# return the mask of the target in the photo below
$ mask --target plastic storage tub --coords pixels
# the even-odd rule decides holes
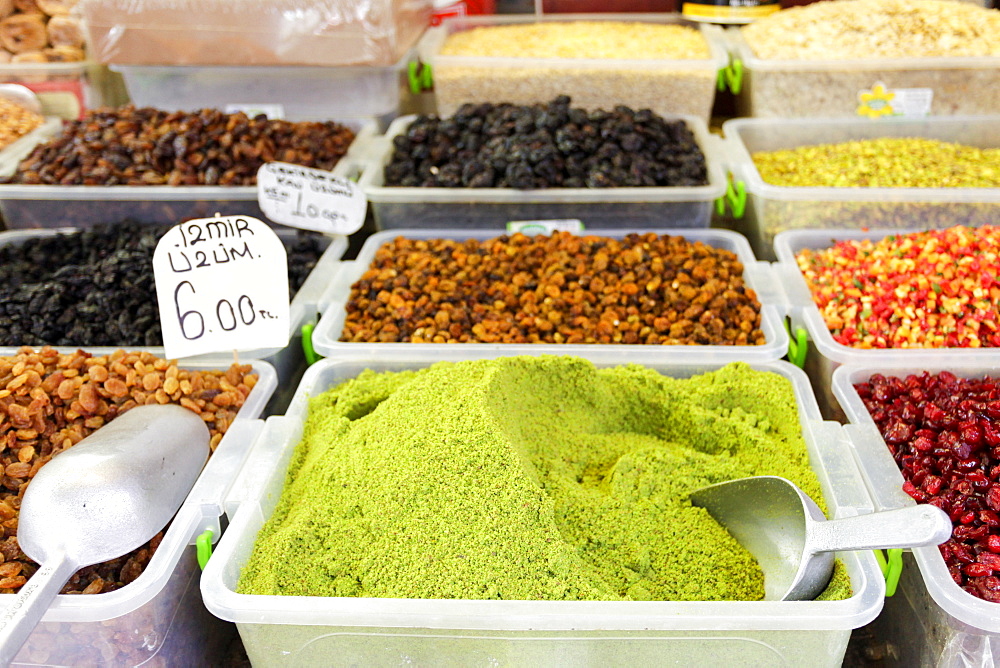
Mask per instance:
[[[892,607],[904,616],[903,620],[879,619],[878,625],[889,624],[890,642],[906,646],[911,666],[979,666],[986,668],[995,665],[997,651],[1000,647],[1000,605],[974,597],[954,583],[936,546],[913,548],[908,568],[904,568],[899,590],[894,598],[903,595],[906,602]],[[915,501],[901,489],[904,479],[878,430],[853,385],[867,380],[876,373],[904,377],[912,373],[948,371],[959,377],[970,378],[1000,375],[1000,367],[993,361],[944,363],[935,355],[926,353],[905,363],[851,364],[840,367],[833,374],[832,389],[851,424],[845,427],[851,435],[854,453],[877,510],[887,510],[914,505]],[[921,576],[916,578],[914,565]]]
[[[131,100],[135,105],[191,111],[206,108],[224,109],[231,105],[249,106],[266,104],[282,106],[286,118],[293,120],[327,117],[395,117],[408,92],[407,64],[413,57],[407,53],[399,62],[389,67],[366,66],[222,66],[200,65],[172,66],[146,65],[115,65],[110,68],[122,75]]]
[[[321,299],[329,283],[337,273],[341,258],[347,250],[347,238],[341,235],[324,236],[325,249],[315,267],[290,303],[290,329],[288,346],[280,349],[273,348],[244,351],[241,356],[251,359],[261,359],[272,365],[276,373],[277,388],[268,407],[268,412],[280,411],[286,406],[294,391],[294,385],[306,366],[302,345],[302,329],[305,324],[318,321]],[[0,233],[0,247],[22,244],[31,239],[81,231],[76,228],[59,228],[43,230],[11,230]],[[290,242],[294,240],[296,232],[290,228],[281,227],[274,230],[283,241]],[[128,346],[100,347],[90,346],[86,349],[97,355],[103,355]],[[165,356],[163,347],[139,347],[144,350],[148,350],[159,356]],[[190,358],[196,360],[218,358],[217,353]],[[38,342],[26,341],[24,345],[33,345]]]
[[[258,419],[276,385],[274,369],[266,363],[250,360],[259,379],[166,532],[162,542],[141,575],[126,587],[112,592],[93,595],[59,595],[16,658],[13,665],[52,666],[76,665],[85,649],[98,652],[105,660],[101,665],[128,666],[144,664],[154,657],[162,659],[164,665],[195,665],[205,661],[206,643],[218,642],[203,636],[203,628],[190,626],[190,618],[198,619],[200,602],[187,591],[199,576],[193,541],[207,530],[219,537],[224,497],[263,422]],[[214,361],[181,361],[181,367],[189,369],[227,368],[232,358],[217,357]],[[0,597],[0,612],[5,611],[15,596],[3,593]],[[17,349],[3,348],[0,355],[9,355]]]
[[[361,343],[340,341],[352,284],[367,270],[380,246],[399,235],[392,232],[380,232],[369,237],[354,261],[344,262],[320,302],[322,316],[313,333],[313,346],[317,353],[328,356],[362,354],[412,356],[416,350],[429,356],[446,349],[466,358],[488,354],[531,354],[543,350],[554,353],[585,356],[595,359],[607,356],[639,362],[654,358],[682,359],[694,355],[714,361],[770,361],[780,359],[787,351],[788,341],[779,310],[780,289],[770,271],[770,265],[756,261],[745,239],[736,233],[720,229],[697,230],[667,230],[655,230],[659,234],[681,236],[692,242],[698,241],[735,253],[744,266],[744,280],[756,293],[761,305],[761,329],[765,337],[764,345],[737,346],[715,345],[694,346],[680,345],[614,344],[503,344],[477,343],[442,344],[430,343]],[[460,240],[472,239],[485,240],[497,235],[494,231],[431,230],[412,230],[402,236],[418,239],[442,238]],[[587,230],[586,234],[619,238],[637,230]]]
[[[804,146],[889,137],[918,137],[984,148],[1000,149],[1000,117],[956,117],[895,119],[890,122],[874,122],[863,119],[736,119],[723,123],[734,179],[744,182],[748,198],[746,218],[743,227],[759,257],[768,258],[775,234],[787,229],[814,228],[938,228],[959,224],[974,225],[997,221],[1000,216],[1000,188],[918,188],[802,187],[775,186],[764,182],[751,157],[754,152],[792,149]]]
[[[523,16],[465,17],[446,20],[441,26],[429,29],[418,44],[419,57],[432,67],[438,113],[449,116],[462,104],[469,102],[511,102],[517,104],[546,103],[560,95],[570,95],[575,107],[610,109],[620,104],[637,109],[648,108],[662,115],[693,115],[708,123],[715,95],[717,74],[728,62],[720,27],[686,21],[678,14],[564,14],[544,16]],[[578,20],[597,21],[605,20],[685,25],[699,29],[708,44],[709,56],[704,59],[672,59],[520,58],[487,56],[444,56],[439,53],[449,35],[472,28],[544,22],[569,22]]]
[[[885,585],[871,552],[839,554],[850,574],[855,595],[844,601],[766,602],[571,602],[294,597],[243,595],[233,591],[259,529],[272,512],[282,491],[287,465],[302,432],[308,398],[369,368],[381,371],[420,368],[444,359],[457,359],[451,352],[415,353],[393,362],[374,352],[361,352],[349,358],[321,360],[307,371],[285,418],[270,418],[226,506],[236,514],[203,575],[202,590],[207,608],[219,617],[236,622],[253,665],[394,665],[399,662],[435,666],[500,665],[531,666],[560,665],[661,665],[667,660],[678,665],[774,666],[783,665],[840,666],[851,631],[873,619],[881,608]],[[776,372],[793,381],[805,440],[833,517],[869,512],[869,503],[851,457],[843,457],[840,425],[822,422],[803,373],[786,362],[754,364],[756,369]],[[646,365],[666,375],[684,377],[718,368],[720,364],[689,359],[684,364],[649,360]],[[597,366],[610,366],[628,361],[605,358]]]
[[[848,239],[880,239],[890,234],[911,232],[915,230],[827,230],[799,230],[782,232],[775,237],[774,247],[779,262],[775,267],[779,282],[784,288],[793,332],[803,328],[809,336],[809,352],[806,356],[805,365],[820,404],[826,416],[838,419],[844,418],[831,392],[833,370],[841,364],[851,363],[870,367],[887,364],[911,366],[931,355],[941,363],[1000,365],[1000,348],[964,348],[864,349],[847,346],[835,341],[811,295],[804,278],[795,261],[796,254],[803,249],[821,249],[830,247],[838,241]]]
[[[930,115],[994,114],[1000,106],[1000,57],[861,58],[840,60],[790,60],[764,59],[756,57],[738,28],[728,28],[725,36],[733,56],[742,63],[742,90],[737,99],[740,116],[781,118],[800,117],[858,117],[859,94],[872,91],[877,84],[883,84],[886,89],[925,89],[922,93],[930,95]]]
[[[83,227],[108,221],[130,219],[151,223],[174,224],[190,219],[223,215],[246,215],[267,221],[258,204],[256,186],[137,186],[122,185],[110,186],[0,184],[0,214],[9,229],[76,226]],[[339,121],[356,132],[356,138],[346,154],[331,172],[338,176],[348,176],[350,161],[375,132],[374,120],[347,119]],[[20,161],[29,155],[36,144],[48,139],[36,134],[37,141],[12,145],[0,153],[0,177],[14,174]],[[59,128],[52,128],[50,136],[58,133]]]
[[[384,167],[390,162],[393,152],[392,138],[405,132],[416,116],[411,115],[395,119],[382,137],[376,137],[369,142],[359,183],[366,194],[378,229],[446,227],[504,229],[507,222],[516,220],[579,219],[588,227],[616,228],[665,227],[705,228],[710,225],[713,201],[725,193],[726,181],[722,166],[721,140],[710,135],[704,122],[694,117],[682,117],[706,158],[708,184],[704,186],[676,187],[560,188],[521,190],[511,188],[454,188],[392,187],[384,186]]]

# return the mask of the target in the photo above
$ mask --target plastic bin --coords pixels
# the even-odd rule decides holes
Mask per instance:
[[[744,281],[756,292],[761,305],[761,329],[765,337],[764,345],[736,346],[719,345],[691,346],[682,345],[664,346],[637,344],[499,344],[477,343],[449,344],[421,343],[361,343],[340,341],[352,284],[367,270],[380,246],[399,235],[392,232],[380,232],[369,237],[354,261],[344,262],[323,296],[320,305],[322,316],[313,333],[313,346],[317,353],[328,356],[363,354],[412,356],[416,350],[429,355],[446,349],[467,358],[493,354],[516,355],[546,350],[553,353],[587,356],[593,359],[606,356],[640,362],[653,358],[683,359],[693,354],[714,361],[770,361],[780,359],[787,351],[788,341],[779,310],[780,288],[776,283],[767,263],[757,262],[745,239],[736,233],[720,229],[697,230],[667,230],[656,230],[660,234],[682,236],[692,242],[698,241],[735,253],[744,266]],[[497,235],[492,231],[434,230],[412,230],[405,234],[406,238],[427,239],[442,238],[459,240],[474,239],[485,240]],[[637,230],[587,230],[587,234],[619,238]]]
[[[848,568],[855,594],[844,601],[767,602],[593,602],[395,599],[261,596],[236,594],[234,588],[261,526],[272,513],[283,487],[287,465],[302,432],[308,398],[369,368],[380,371],[422,368],[436,361],[458,358],[450,351],[414,352],[409,358],[391,361],[373,351],[319,362],[307,371],[285,418],[270,418],[227,502],[227,512],[235,510],[234,518],[203,574],[202,591],[206,605],[216,616],[236,622],[253,665],[394,665],[398,663],[443,666],[492,665],[531,666],[560,665],[687,665],[766,666],[781,665],[840,666],[851,631],[873,619],[882,607],[885,585],[871,552],[838,554]],[[777,372],[794,383],[804,438],[833,516],[848,516],[871,510],[851,457],[843,457],[840,425],[822,422],[803,373],[786,362],[752,364],[756,369]],[[717,362],[699,362],[691,356],[682,364],[649,359],[646,365],[666,375],[684,377],[718,368]],[[628,360],[605,358],[595,364],[608,367]]]
[[[743,64],[742,90],[737,98],[739,116],[782,118],[809,117],[858,117],[859,93],[870,92],[879,82],[887,89],[929,89],[931,96],[929,115],[941,116],[995,113],[1000,106],[1000,57],[859,58],[840,60],[783,60],[757,58],[738,28],[728,28],[725,35],[732,55]]]
[[[726,181],[721,162],[722,141],[710,135],[704,122],[694,117],[681,117],[691,130],[706,159],[708,184],[703,186],[675,187],[559,188],[524,190],[510,188],[479,188],[395,187],[384,186],[384,168],[392,158],[394,137],[404,133],[416,117],[411,115],[394,120],[384,136],[372,139],[366,152],[359,184],[367,195],[377,229],[406,229],[435,227],[503,230],[508,220],[580,219],[588,227],[615,228],[661,227],[682,228],[705,228],[710,225],[713,202],[725,193]]]
[[[223,215],[245,215],[267,220],[257,202],[257,186],[141,186],[119,185],[112,186],[0,184],[0,214],[9,229],[64,227],[68,226],[83,227],[115,220],[133,219],[151,223],[174,224],[190,219]],[[356,132],[356,137],[347,153],[332,171],[336,176],[347,176],[350,171],[349,163],[374,134],[376,129],[374,120],[348,119],[339,121]],[[19,162],[29,155],[35,145],[58,133],[58,128],[51,128],[48,136],[37,135],[37,141],[9,147],[0,153],[0,177],[15,174]]]
[[[193,541],[207,530],[211,530],[214,538],[219,536],[224,497],[263,422],[258,419],[276,385],[275,370],[265,362],[250,360],[259,380],[165,533],[163,540],[141,575],[126,587],[112,592],[93,595],[59,595],[18,655],[13,665],[50,666],[78,665],[83,651],[98,652],[107,666],[131,666],[143,664],[155,657],[161,658],[164,665],[194,665],[203,662],[206,650],[197,634],[185,639],[176,637],[180,628],[186,628],[186,617],[198,614],[198,599],[184,595],[192,581],[199,577]],[[232,359],[218,357],[213,361],[181,361],[181,367],[189,369],[227,368]],[[0,593],[0,611],[4,611],[15,596]],[[161,653],[168,637],[171,654]],[[0,355],[10,355],[15,349],[0,349]]]
[[[893,607],[904,620],[878,620],[894,635],[888,639],[895,644],[906,646],[910,666],[994,666],[1000,644],[1000,605],[977,598],[961,589],[950,577],[944,560],[936,546],[912,548],[912,556],[904,567],[896,597],[903,595],[906,601]],[[945,362],[931,352],[903,363],[850,364],[839,367],[832,375],[832,390],[851,424],[844,428],[851,434],[854,454],[877,510],[887,510],[914,505],[915,501],[902,490],[904,479],[876,426],[853,385],[867,380],[876,373],[904,377],[912,373],[948,371],[964,379],[1000,375],[1000,366],[990,359],[979,362]]]
[[[1000,149],[1000,116],[959,117],[955,116],[874,122],[863,119],[736,119],[723,123],[734,178],[744,183],[748,197],[746,218],[742,226],[759,257],[769,258],[775,234],[788,229],[840,228],[844,229],[881,228],[941,228],[956,224],[977,225],[1000,221],[1000,188],[918,188],[802,187],[775,186],[764,182],[751,157],[754,152],[792,149],[805,146],[890,137],[917,137],[984,148]]]
[[[793,332],[805,328],[809,338],[809,352],[806,356],[805,368],[811,378],[816,395],[826,417],[841,420],[845,417],[831,391],[833,370],[841,364],[852,363],[871,367],[884,364],[913,365],[931,355],[942,363],[1000,365],[1000,348],[914,348],[862,349],[844,345],[835,341],[811,295],[804,278],[795,261],[795,255],[804,248],[821,249],[830,247],[840,240],[851,239],[881,239],[889,234],[913,232],[909,229],[891,230],[827,230],[800,230],[781,232],[775,237],[774,246],[778,261],[775,269],[779,282],[784,288]]]
[[[546,103],[560,95],[569,95],[577,107],[610,109],[620,104],[637,109],[648,108],[662,115],[692,115],[708,123],[715,97],[717,73],[728,61],[720,27],[690,22],[675,14],[581,14],[474,17],[449,19],[425,33],[417,47],[421,59],[432,67],[438,113],[449,116],[462,104],[469,102],[511,102],[517,104]],[[704,59],[666,59],[524,58],[485,56],[444,56],[439,53],[449,35],[472,28],[544,22],[569,22],[578,20],[676,24],[698,28],[708,44],[709,56]]]
[[[146,65],[115,65],[110,68],[122,75],[131,100],[136,105],[192,111],[207,107],[223,109],[229,105],[280,104],[289,119],[352,117],[395,117],[408,93],[407,64],[413,57],[408,53],[396,64],[388,67],[366,66],[228,66],[194,65],[172,66]]]
[[[281,412],[293,396],[295,384],[306,366],[302,343],[302,328],[305,324],[318,321],[321,298],[329,283],[337,273],[341,258],[347,250],[347,238],[342,235],[324,236],[325,249],[313,270],[290,302],[290,329],[288,345],[281,349],[273,348],[245,351],[240,355],[249,359],[261,359],[273,367],[278,385],[267,407],[267,413]],[[78,228],[58,228],[43,230],[13,230],[0,232],[0,248],[10,245],[20,245],[33,238],[80,232]],[[290,228],[281,227],[274,230],[285,243],[292,243],[297,232]],[[86,349],[97,355],[105,355],[125,346],[103,347],[90,346]],[[161,357],[165,355],[163,347],[139,347],[144,350],[148,350]],[[197,360],[218,358],[219,354],[208,354],[191,358]],[[35,341],[25,341],[24,345],[36,345]],[[17,348],[5,348],[9,351]]]

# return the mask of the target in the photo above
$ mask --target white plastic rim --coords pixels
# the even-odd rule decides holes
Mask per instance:
[[[479,343],[446,344],[424,343],[356,343],[340,341],[351,285],[366,271],[380,246],[397,237],[424,239],[486,240],[505,233],[499,230],[449,230],[445,229],[391,230],[376,233],[367,238],[355,261],[343,263],[320,302],[323,309],[322,316],[313,333],[313,345],[317,353],[325,356],[375,350],[380,354],[410,356],[417,350],[429,354],[433,351],[447,349],[469,357],[478,357],[493,352],[503,354],[532,354],[542,352],[557,354],[572,354],[593,358],[607,354],[611,358],[629,357],[639,363],[649,358],[707,356],[719,360],[771,361],[782,358],[788,350],[788,336],[782,321],[779,288],[768,274],[769,265],[757,262],[746,238],[735,232],[719,229],[682,229],[645,230],[632,229],[612,230],[588,229],[581,234],[610,237],[619,239],[631,233],[651,233],[682,237],[692,242],[698,241],[733,252],[744,266],[744,279],[747,285],[756,292],[761,305],[761,329],[765,338],[765,344],[740,346],[718,345],[576,344],[501,344]]]
[[[839,553],[849,571],[856,594],[844,601],[746,602],[608,602],[496,601],[266,596],[237,594],[233,589],[259,529],[278,501],[289,460],[300,436],[309,397],[368,368],[380,371],[424,367],[437,360],[458,359],[444,351],[433,355],[415,353],[406,360],[390,361],[381,356],[365,355],[325,359],[312,366],[304,376],[285,418],[273,418],[289,424],[280,443],[256,443],[247,465],[255,462],[268,469],[263,475],[265,482],[243,501],[204,572],[201,583],[205,606],[218,617],[239,623],[364,627],[404,627],[428,629],[472,629],[513,631],[575,631],[608,630],[634,632],[658,630],[808,630],[857,628],[874,619],[882,608],[885,583],[871,552]],[[832,515],[856,514],[856,508],[840,507],[845,493],[864,494],[863,485],[851,458],[844,458],[839,450],[843,443],[826,437],[817,407],[804,371],[781,361],[751,364],[757,370],[777,372],[793,383],[811,460],[824,462],[818,471]],[[689,359],[685,362],[650,361],[646,365],[668,375],[683,377],[721,367],[720,362]],[[629,361],[601,359],[594,364],[608,366]]]
[[[200,508],[185,502],[172,521],[160,545],[139,577],[121,589],[112,592],[90,595],[58,595],[42,621],[47,622],[94,622],[117,618],[138,608],[151,600],[162,591],[174,570],[185,548],[197,537],[205,517]],[[248,449],[250,444],[229,438],[228,429],[215,451],[224,455],[217,460],[211,457],[195,483],[196,488],[219,495],[224,494],[238,472],[221,466],[238,451]],[[275,370],[270,364],[256,360],[246,360],[260,377],[238,413],[233,425],[258,418],[277,385]],[[180,360],[179,366],[193,370],[228,368],[232,358],[217,358],[216,362]],[[11,594],[0,594],[0,611],[4,610],[15,596]],[[8,349],[0,348],[0,357],[9,354]],[[219,515],[223,511],[219,504]]]
[[[901,489],[904,479],[871,417],[854,387],[856,383],[867,382],[874,374],[901,377],[926,371],[932,373],[948,371],[962,378],[1000,377],[1000,367],[990,363],[948,363],[935,356],[925,355],[924,360],[913,360],[907,365],[878,366],[853,364],[840,366],[833,373],[833,392],[851,423],[859,428],[852,436],[853,453],[877,510],[888,510],[917,504]],[[944,560],[936,546],[912,549],[924,583],[933,600],[947,613],[959,621],[988,633],[1000,633],[1000,604],[989,602],[974,596],[963,590],[952,580]]]
[[[905,234],[918,231],[913,229],[881,229],[863,230],[818,229],[814,230],[789,230],[780,232],[775,236],[774,245],[781,277],[786,279],[785,293],[789,300],[786,307],[794,325],[801,323],[822,356],[837,363],[865,363],[869,365],[910,365],[931,355],[948,360],[948,364],[987,364],[1000,365],[1000,348],[891,348],[863,349],[844,345],[834,339],[811,295],[795,259],[796,254],[803,249],[825,249],[842,240],[881,239],[887,236]]]

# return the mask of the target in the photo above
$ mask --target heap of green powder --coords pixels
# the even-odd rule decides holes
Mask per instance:
[[[329,596],[544,600],[755,600],[763,597],[763,577],[753,558],[703,510],[689,505],[688,494],[698,487],[734,478],[770,474],[785,475],[822,504],[819,484],[809,466],[791,385],[785,378],[738,363],[689,379],[675,379],[637,365],[601,369],[574,357],[529,356],[437,364],[415,372],[364,373],[312,399],[301,443],[294,454],[279,505],[261,531],[238,585],[239,593]],[[851,592],[843,573],[826,597],[843,598]]]

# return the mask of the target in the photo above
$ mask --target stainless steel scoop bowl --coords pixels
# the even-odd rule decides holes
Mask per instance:
[[[26,87],[18,84],[0,84],[0,97],[7,99],[35,113],[41,113],[42,109],[41,103],[35,93]]]
[[[17,536],[22,551],[41,565],[4,610],[0,610],[0,667],[9,664],[66,582],[79,568],[119,557],[147,542],[171,520],[190,490],[208,458],[210,433],[200,416],[177,405],[154,405],[135,407],[50,460],[30,482],[21,503]]]
[[[835,551],[882,549],[940,544],[951,536],[952,524],[947,514],[935,506],[923,505],[828,521],[813,500],[789,480],[776,476],[761,476],[734,480],[701,488],[689,495],[692,505],[702,507],[756,558],[764,574],[765,600],[812,600],[826,588],[832,576]]]

